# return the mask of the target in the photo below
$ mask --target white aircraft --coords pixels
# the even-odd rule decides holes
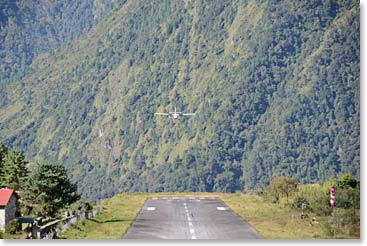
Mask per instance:
[[[174,112],[164,113],[154,113],[157,115],[162,115],[171,116],[174,118],[172,119],[177,119],[180,115],[185,116],[192,116],[196,114],[194,113],[187,113],[177,112],[176,107],[175,108]]]

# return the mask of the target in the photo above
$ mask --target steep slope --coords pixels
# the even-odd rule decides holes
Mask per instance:
[[[341,172],[350,172],[359,176],[359,9],[357,1],[311,1],[304,2],[282,1],[250,1],[212,1],[208,2],[186,1],[128,1],[105,17],[85,35],[55,50],[38,56],[23,77],[7,88],[6,98],[1,98],[0,127],[1,140],[25,150],[36,161],[44,159],[63,163],[70,171],[73,180],[77,181],[83,196],[93,199],[110,196],[123,191],[221,191],[230,192],[261,187],[269,183],[274,175],[292,175],[302,182],[322,180]],[[171,111],[174,106],[183,111],[196,111],[197,116],[176,121],[153,115],[158,111]]]
[[[96,22],[110,11],[116,3],[105,0],[70,1],[60,0],[56,1],[40,0],[29,1],[25,0],[0,0],[0,86],[3,86],[13,78],[17,79],[26,72],[28,67],[36,56],[44,52],[54,49],[76,37],[80,36],[89,30]]]

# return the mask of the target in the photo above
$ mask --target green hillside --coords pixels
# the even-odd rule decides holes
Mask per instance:
[[[37,53],[25,70],[4,80],[0,101],[0,141],[23,150],[34,162],[44,159],[61,163],[69,170],[72,180],[78,182],[79,190],[86,199],[99,199],[126,191],[134,192],[183,191],[233,192],[237,190],[245,191],[264,187],[276,176],[289,175],[304,183],[325,180],[339,173],[349,172],[358,177],[360,168],[359,42],[359,1],[353,1],[188,1],[128,1],[107,12],[80,37],[71,35],[69,41],[46,52]],[[196,112],[196,116],[174,120],[154,115],[155,112],[172,111],[175,105],[179,111]],[[1,46],[1,52],[7,54],[12,51]],[[79,30],[87,29],[83,24]],[[40,25],[45,23],[41,18]]]
[[[24,74],[36,56],[44,52],[54,49],[76,37],[80,36],[91,29],[93,25],[97,23],[99,19],[106,15],[116,4],[106,0],[100,0],[96,1],[90,0],[77,0],[71,1],[61,0],[55,1],[29,0],[0,0],[0,57],[1,61],[0,66],[0,86],[2,86],[14,77],[16,80]]]

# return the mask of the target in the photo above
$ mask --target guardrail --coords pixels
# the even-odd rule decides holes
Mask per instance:
[[[61,232],[62,233],[66,231],[69,227],[70,225],[75,223],[78,221],[96,216],[101,211],[101,207],[93,210],[85,212],[80,212],[76,215],[73,215],[59,220],[53,221],[45,225],[38,227],[40,226],[34,225],[32,228],[32,237],[35,239],[54,239],[57,237],[57,233]]]

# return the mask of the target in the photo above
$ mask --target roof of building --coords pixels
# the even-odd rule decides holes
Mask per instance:
[[[6,206],[8,203],[14,191],[15,190],[5,188],[1,188],[3,189],[0,189],[0,206]]]

